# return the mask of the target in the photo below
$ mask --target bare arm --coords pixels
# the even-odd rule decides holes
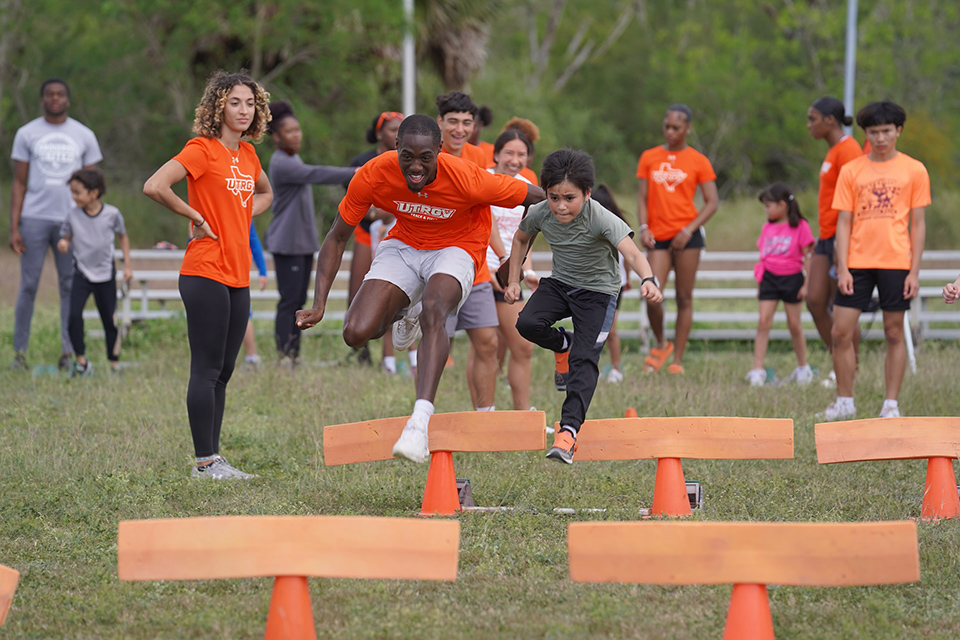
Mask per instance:
[[[904,299],[911,299],[917,296],[919,292],[919,272],[925,241],[925,206],[911,210],[911,228],[910,232],[912,248],[911,268],[904,282]]]
[[[942,292],[942,296],[945,303],[950,304],[954,303],[960,296],[960,276],[955,281],[944,286]]]
[[[297,311],[296,315],[298,328],[305,329],[315,326],[323,317],[328,294],[341,263],[343,254],[347,243],[353,232],[354,226],[347,223],[338,214],[332,227],[326,236],[320,249],[317,264],[314,306],[310,309]]]
[[[511,304],[518,300],[520,296],[520,287],[519,283],[523,263],[526,258],[526,252],[535,236],[530,236],[518,228],[513,239],[508,266],[507,284],[504,290],[504,298],[507,303]]]
[[[798,293],[798,299],[803,300],[806,298],[810,269],[815,243],[813,243],[802,248],[804,256],[804,265],[803,269],[804,279],[803,283]]]
[[[655,243],[655,239],[652,233],[649,229],[649,215],[647,206],[648,190],[647,179],[638,179],[638,218],[640,238],[641,245],[649,249],[654,247]]]
[[[191,235],[194,240],[209,236],[214,239],[218,239],[200,213],[191,207],[173,191],[172,186],[186,178],[187,174],[186,168],[176,160],[171,159],[159,168],[146,182],[143,189],[144,194],[176,214],[186,217],[194,224]]]
[[[835,256],[838,290],[845,295],[853,295],[853,281],[848,266],[849,245],[852,215],[850,211],[839,211],[835,239]]]
[[[527,195],[522,204],[525,208],[545,200],[546,196],[544,190],[537,186],[532,184],[528,184]]]
[[[618,243],[617,250],[624,256],[624,260],[627,265],[643,279],[653,277],[652,269],[648,262],[630,236],[628,235]],[[642,297],[652,302],[657,303],[661,302],[663,297],[660,288],[655,285],[653,281],[648,281],[641,284],[640,292]]]
[[[714,214],[717,210],[719,201],[718,191],[715,181],[711,180],[700,185],[702,196],[703,194],[704,204],[693,221],[680,230],[682,231],[672,240],[671,247],[674,250],[681,250],[685,248],[693,234],[698,228],[706,223]]]
[[[129,283],[133,277],[133,273],[130,252],[130,244],[128,234],[119,234],[120,245],[123,256],[124,266],[124,280]]]
[[[261,171],[260,175],[255,185],[252,209],[252,216],[255,217],[261,214],[268,209],[273,199],[273,192],[266,171]]]
[[[25,247],[19,228],[23,204],[25,196],[29,169],[29,162],[14,161],[14,175],[11,187],[10,230],[9,246],[19,256],[24,255]]]

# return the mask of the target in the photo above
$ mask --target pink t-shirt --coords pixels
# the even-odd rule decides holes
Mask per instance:
[[[792,227],[786,222],[765,222],[756,245],[760,251],[760,264],[763,270],[759,270],[758,279],[761,279],[763,271],[768,271],[773,274],[780,276],[792,275],[802,272],[804,264],[804,248],[814,244],[815,240],[813,236],[809,225],[806,220],[801,219],[797,227]]]

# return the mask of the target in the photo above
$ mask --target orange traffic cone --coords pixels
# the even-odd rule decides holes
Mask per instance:
[[[766,586],[759,584],[734,584],[724,632],[724,640],[773,640],[775,639]]]
[[[692,513],[684,479],[681,460],[677,458],[658,458],[653,501],[650,515],[687,516]]]
[[[632,407],[630,407],[626,409],[625,416],[627,418],[634,418],[638,417],[638,414],[636,409]]]
[[[280,576],[276,578],[267,619],[265,640],[317,640],[307,580],[304,576]]]
[[[939,518],[945,519],[954,518],[960,515],[960,495],[958,495],[957,483],[951,458],[943,457],[931,457],[928,462],[928,466],[921,512],[921,517],[926,519]]]
[[[457,488],[452,453],[448,451],[433,451],[427,479],[420,516],[431,516],[435,515],[450,516],[457,514],[461,509]]]

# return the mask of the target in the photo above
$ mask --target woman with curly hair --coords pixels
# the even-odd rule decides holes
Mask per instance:
[[[250,306],[249,287],[250,264],[249,233],[252,217],[263,213],[273,201],[272,189],[249,140],[259,143],[269,122],[268,93],[245,73],[228,73],[221,70],[211,75],[196,111],[193,131],[198,135],[187,143],[181,152],[158,169],[144,185],[144,194],[178,214],[190,219],[190,239],[180,271],[179,289],[186,313],[191,364],[187,395],[187,411],[195,449],[196,463],[192,476],[209,479],[250,478],[255,476],[237,470],[219,455],[219,439],[224,410],[226,386],[232,374],[245,331]],[[188,185],[188,202],[184,202],[171,187],[186,178]]]

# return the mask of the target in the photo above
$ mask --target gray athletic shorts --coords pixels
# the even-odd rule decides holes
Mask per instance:
[[[446,322],[447,333],[451,336],[458,330],[474,329],[500,326],[494,298],[492,283],[488,281],[474,285],[470,293],[458,313],[449,315]]]
[[[457,247],[429,250],[416,249],[396,239],[389,239],[379,243],[371,267],[363,280],[381,280],[389,282],[400,288],[409,297],[411,306],[421,299],[423,290],[428,280],[435,274],[447,274],[458,280],[461,285],[461,297],[457,307],[458,312],[468,297],[463,292],[470,292],[474,278],[474,260],[464,249]]]

